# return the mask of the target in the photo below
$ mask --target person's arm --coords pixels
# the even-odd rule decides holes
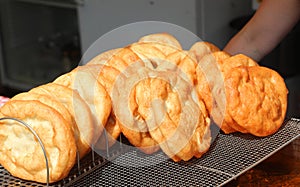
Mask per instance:
[[[257,61],[261,60],[263,57],[276,47],[279,43],[297,23],[300,17],[300,0],[263,0],[258,9],[254,15],[247,24],[243,27],[241,31],[234,36],[225,47],[223,50],[227,52],[232,55],[240,53],[244,54],[252,58]]]

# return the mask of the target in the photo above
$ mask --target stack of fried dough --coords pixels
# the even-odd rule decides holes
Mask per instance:
[[[168,157],[177,162],[182,160],[187,161],[194,157],[199,158],[208,151],[212,141],[211,130],[212,122],[216,123],[225,133],[239,132],[244,133],[250,133],[257,136],[267,136],[276,132],[280,127],[284,119],[287,105],[287,91],[284,81],[278,73],[268,68],[259,66],[255,61],[242,54],[231,56],[209,42],[196,42],[189,50],[183,49],[179,41],[171,35],[166,33],[156,33],[142,37],[136,42],[122,48],[112,49],[102,53],[92,59],[88,63],[60,76],[52,82],[33,88],[27,92],[21,93],[15,96],[0,109],[0,117],[12,117],[23,121],[31,126],[41,139],[45,148],[49,164],[50,176],[50,182],[56,182],[66,177],[76,161],[76,157],[83,158],[91,149],[92,144],[95,149],[105,149],[107,145],[112,147],[121,133],[128,139],[131,144],[147,154],[162,150]],[[0,163],[13,175],[20,178],[45,183],[46,179],[46,163],[40,144],[30,131],[15,121],[7,119],[0,121]]]

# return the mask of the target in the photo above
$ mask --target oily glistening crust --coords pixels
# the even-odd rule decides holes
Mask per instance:
[[[275,71],[265,67],[257,66],[248,67],[246,66],[241,66],[232,69],[232,71],[225,76],[225,84],[227,104],[226,113],[227,118],[228,118],[236,123],[230,125],[235,129],[241,129],[246,133],[250,133],[256,136],[267,136],[276,132],[283,123],[287,107],[287,97],[288,91],[285,85],[283,78]]]
[[[41,139],[44,145],[48,157],[50,176],[50,182],[54,182],[66,177],[76,161],[76,147],[74,135],[70,127],[62,116],[62,115],[52,108],[38,101],[28,101],[12,100],[5,104],[0,110],[1,117],[13,117],[21,120],[31,126]],[[0,164],[2,165],[13,175],[20,178],[45,183],[46,181],[46,162],[40,145],[29,130],[13,120],[6,120],[4,121],[0,121]]]

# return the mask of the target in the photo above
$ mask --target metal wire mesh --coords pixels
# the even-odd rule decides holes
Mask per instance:
[[[165,160],[166,156],[161,152],[149,156],[141,153],[135,149],[131,150],[121,151],[118,153],[114,153],[113,163],[97,155],[92,160],[90,154],[81,161],[80,168],[74,167],[70,173],[69,177],[58,183],[52,184],[49,186],[221,186],[229,182],[264,160],[300,136],[300,120],[296,119],[291,119],[284,122],[281,129],[274,135],[262,138],[256,137],[246,134],[236,133],[228,135],[219,134],[208,152],[204,156],[199,159],[193,159],[187,162],[182,162],[176,163],[170,160]],[[22,186],[20,187],[34,186],[39,187],[44,185],[14,178],[0,165],[0,186],[8,187],[9,186]],[[118,163],[126,162],[130,167]],[[150,165],[149,162],[158,163]]]

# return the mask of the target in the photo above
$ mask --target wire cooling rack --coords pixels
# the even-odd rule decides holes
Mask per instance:
[[[150,156],[143,154],[135,149],[125,149],[120,147],[119,151],[113,153],[109,153],[110,157],[106,159],[92,152],[80,161],[71,171],[69,176],[63,180],[48,186],[131,186],[220,186],[225,185],[275,153],[282,148],[300,136],[300,119],[293,119],[286,120],[278,132],[270,136],[261,138],[247,134],[235,133],[228,135],[219,133],[210,149],[204,156],[199,159],[193,159],[189,161],[176,163],[168,159],[161,151],[155,154]],[[26,187],[30,186],[43,187],[46,185],[18,179],[12,176],[0,165],[0,186],[6,187],[11,186],[17,186]],[[125,167],[122,163],[126,163]]]

